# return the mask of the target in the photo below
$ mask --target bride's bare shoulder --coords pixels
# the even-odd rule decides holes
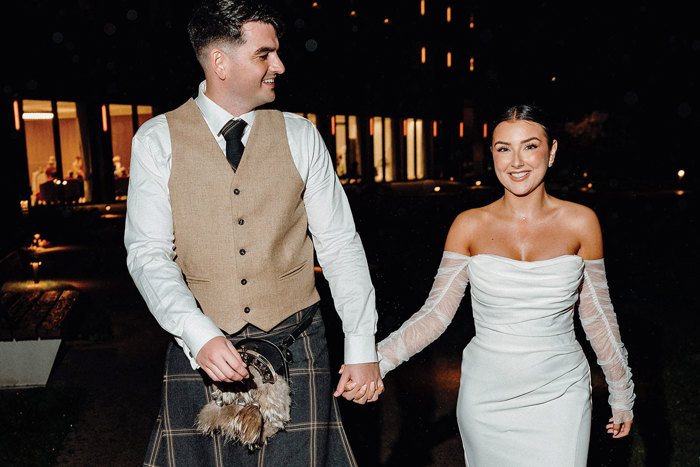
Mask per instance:
[[[493,208],[494,210],[494,203],[488,205],[476,208],[474,208],[461,212],[455,219],[453,223],[453,228],[466,229],[472,229],[485,222],[494,215]]]
[[[589,230],[587,229],[599,230],[600,227],[597,215],[592,209],[584,205],[569,201],[561,200],[557,199],[558,208],[562,216],[566,223],[577,229]]]
[[[445,250],[451,251],[467,255],[469,255],[472,242],[476,234],[482,227],[493,215],[490,205],[482,207],[466,210],[457,215],[450,228],[445,245]]]

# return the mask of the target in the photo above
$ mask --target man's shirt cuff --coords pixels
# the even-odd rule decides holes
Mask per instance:
[[[378,361],[376,350],[375,337],[374,335],[346,335],[344,343],[344,360],[346,364],[373,363]]]

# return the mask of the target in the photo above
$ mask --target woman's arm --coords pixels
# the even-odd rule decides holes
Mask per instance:
[[[447,237],[445,249],[432,288],[424,305],[399,328],[378,344],[380,370],[382,378],[390,371],[422,350],[441,335],[452,320],[464,295],[468,281],[467,266],[471,258],[467,254],[467,234],[465,230],[466,217],[463,212],[454,222]]]
[[[579,254],[584,260],[584,276],[580,293],[579,316],[588,340],[596,354],[598,363],[603,370],[610,393],[609,400],[613,415],[607,428],[614,438],[628,435],[633,418],[634,386],[627,359],[627,352],[622,342],[616,316],[610,298],[603,258],[602,236],[598,220],[594,213],[585,207],[585,211],[578,218],[581,243]]]

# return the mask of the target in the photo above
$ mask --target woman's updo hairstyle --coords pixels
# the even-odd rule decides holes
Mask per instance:
[[[494,121],[491,128],[495,129],[497,125],[503,122],[522,120],[539,124],[542,127],[549,146],[552,147],[553,139],[550,130],[550,126],[548,118],[544,111],[540,108],[533,105],[524,104],[520,105],[512,106],[504,110]]]

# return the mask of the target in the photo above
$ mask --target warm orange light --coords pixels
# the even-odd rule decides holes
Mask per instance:
[[[475,182],[475,186],[481,186],[482,184],[483,183],[479,180],[476,180]]]
[[[446,14],[446,20],[449,24],[451,21],[451,7],[447,7]]]
[[[677,172],[678,179],[681,180],[686,175],[685,170],[681,169]]]
[[[386,24],[389,24],[390,21],[389,18],[385,18],[383,22]]]
[[[336,121],[335,116],[331,116],[331,131],[332,135],[335,135],[336,133]]]
[[[355,10],[353,10],[350,12],[350,16],[354,16],[353,17],[357,15],[355,14],[357,14]]]
[[[420,14],[421,16],[425,16],[425,0],[421,0],[420,5]]]
[[[459,127],[459,137],[462,138],[464,137],[464,123],[462,122],[460,122]]]
[[[449,69],[452,65],[452,56],[451,52],[447,52],[447,66]]]
[[[433,121],[433,137],[437,137],[438,122],[437,121]]]
[[[425,47],[421,47],[421,63],[426,63],[426,49]]]
[[[484,123],[483,126],[483,138],[487,138],[488,134],[488,128],[487,123]]]
[[[318,2],[313,2],[312,5],[313,8],[318,8],[319,5]]]
[[[16,99],[13,103],[14,121],[15,125],[15,129],[18,131],[20,130],[21,126],[19,111],[19,105],[17,100]]]
[[[102,105],[101,109],[102,119],[102,124],[103,132],[107,132],[108,130],[107,105]]]
[[[475,24],[474,21],[474,14],[470,15],[470,19],[469,26],[470,29],[473,29]]]
[[[474,71],[474,57],[471,57],[469,61],[469,71]]]
[[[592,183],[588,183],[587,186],[587,188],[590,188],[588,189],[592,188],[593,184],[592,186]]]
[[[403,136],[407,136],[407,119],[404,119],[403,122]]]
[[[371,117],[369,120],[369,132],[370,136],[373,136],[374,134],[373,128],[374,126],[374,119]]]

